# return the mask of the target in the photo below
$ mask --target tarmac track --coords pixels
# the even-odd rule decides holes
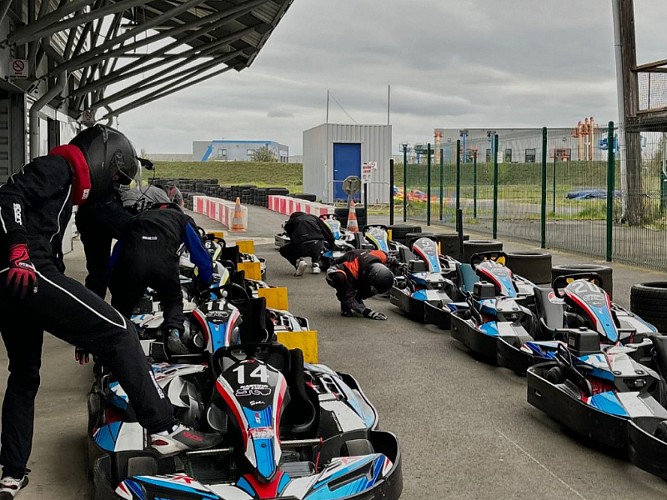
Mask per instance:
[[[402,316],[386,299],[369,299],[368,306],[389,314],[386,322],[340,317],[334,291],[325,284],[323,275],[292,276],[293,270],[271,243],[285,216],[250,206],[250,230],[241,237],[256,239],[256,253],[268,259],[268,283],[289,288],[290,311],[309,318],[313,328],[319,331],[320,362],[353,375],[379,412],[382,428],[397,433],[403,455],[404,499],[566,499],[666,499],[667,482],[638,469],[623,458],[611,456],[580,441],[526,402],[526,380],[509,371],[476,360],[446,331],[413,322]],[[17,498],[25,500],[90,498],[85,469],[86,394],[92,378],[89,368],[80,368],[73,360],[73,348],[46,335],[42,386],[37,405],[35,444],[29,466],[33,469],[30,486]],[[615,300],[627,307],[630,286],[638,281],[667,280],[667,274],[614,264]],[[83,278],[83,259],[79,248],[67,258],[70,275]],[[593,262],[585,258],[552,251],[555,264]],[[216,223],[196,215],[199,224],[208,229],[220,228]],[[506,249],[527,249],[526,245],[510,244],[505,240]],[[5,386],[6,370],[0,371],[0,388]],[[0,363],[6,360],[5,351],[0,350]]]

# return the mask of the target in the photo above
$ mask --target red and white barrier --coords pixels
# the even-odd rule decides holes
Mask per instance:
[[[327,214],[334,213],[334,207],[330,205],[293,198],[288,196],[276,195],[268,195],[268,208],[273,211],[286,215],[290,215],[295,212],[300,211],[318,216]]]
[[[206,196],[195,195],[193,198],[193,212],[205,215],[211,219],[218,221],[227,227],[231,228],[236,206],[234,202]],[[246,206],[241,206],[241,214],[243,227],[247,229],[248,225],[248,210]]]

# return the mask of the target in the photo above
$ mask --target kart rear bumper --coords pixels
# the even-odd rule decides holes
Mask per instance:
[[[432,304],[424,300],[416,299],[401,289],[393,287],[390,292],[390,303],[398,307],[413,320],[429,324],[435,325],[443,329],[449,329],[451,323],[450,319],[451,315],[449,310],[438,305]]]
[[[534,364],[535,360],[534,356],[530,353],[523,351],[510,343],[502,337],[497,339],[497,361],[498,365],[512,370],[518,374],[525,374],[528,368]]]
[[[497,358],[498,340],[497,336],[488,335],[475,327],[470,320],[465,320],[456,313],[451,315],[451,333],[452,337],[461,342],[474,353],[483,358],[489,363],[497,364]]]

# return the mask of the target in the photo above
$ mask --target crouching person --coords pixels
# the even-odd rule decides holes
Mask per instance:
[[[387,316],[380,312],[373,311],[364,304],[363,300],[372,296],[388,292],[392,287],[394,280],[394,275],[388,267],[388,257],[384,252],[377,250],[349,250],[335,264],[327,270],[326,279],[328,284],[336,289],[336,295],[341,305],[341,315],[350,317],[354,311],[368,318],[378,320],[386,320]]]
[[[183,298],[181,287],[178,250],[183,243],[190,254],[190,259],[197,268],[196,278],[202,287],[208,286],[212,279],[212,260],[199,235],[194,221],[174,203],[158,203],[141,212],[125,225],[121,238],[114,248],[111,260],[112,267],[110,285],[112,297],[111,304],[126,317],[130,316],[148,286],[158,294],[163,314],[162,332],[168,349],[172,354],[188,354],[189,351],[182,339],[184,329]]]
[[[320,273],[320,258],[323,251],[323,242],[326,241],[332,249],[335,242],[333,234],[329,228],[319,217],[301,212],[293,212],[284,227],[285,231],[290,238],[290,242],[280,248],[280,254],[290,262],[295,269],[295,276],[303,276],[308,264],[305,258],[311,257],[311,273],[316,274]]]

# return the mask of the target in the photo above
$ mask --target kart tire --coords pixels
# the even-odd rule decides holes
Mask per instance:
[[[365,439],[353,439],[346,441],[343,445],[342,455],[350,457],[351,456],[361,456],[373,454],[375,451],[372,444],[369,440]]]
[[[554,366],[547,371],[545,377],[550,383],[555,384],[560,384],[565,381],[565,377],[562,368],[559,366]]]
[[[667,282],[648,282],[632,285],[630,295],[630,307],[631,311],[656,327],[659,332],[667,332]]]
[[[657,424],[656,428],[654,432],[654,437],[664,442],[667,442],[667,420],[663,420]]]
[[[538,251],[519,251],[517,252],[507,252],[507,266],[513,273],[522,277],[536,284],[550,284],[552,268],[552,257],[549,253]]]
[[[406,236],[409,233],[417,233],[422,231],[421,226],[413,226],[403,224],[405,225],[391,225],[387,226],[387,230],[392,232],[392,241],[394,241],[405,244]]]
[[[563,275],[581,273],[597,273],[602,280],[602,287],[609,295],[613,300],[613,269],[609,266],[593,264],[570,264],[566,265],[557,265],[552,267],[551,276],[552,283],[558,277]]]
[[[463,254],[461,262],[469,264],[471,256],[479,252],[494,251],[503,251],[503,243],[495,240],[470,240],[464,241],[463,250]]]

